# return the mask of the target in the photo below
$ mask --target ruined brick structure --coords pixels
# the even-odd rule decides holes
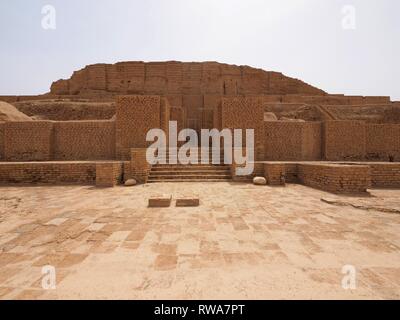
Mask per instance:
[[[351,108],[368,108],[376,104],[387,106],[394,110],[400,108],[397,103],[392,103],[388,97],[351,97],[340,95],[330,95],[299,80],[290,78],[275,72],[269,72],[244,66],[234,66],[216,63],[186,63],[174,62],[158,63],[125,62],[112,65],[102,64],[89,66],[74,73],[71,79],[54,82],[50,93],[40,97],[50,99],[86,99],[92,103],[105,100],[115,100],[115,116],[108,120],[62,121],[16,121],[0,122],[0,183],[18,182],[87,183],[110,187],[131,177],[142,183],[174,180],[181,181],[223,181],[230,179],[237,181],[247,181],[257,175],[264,175],[272,185],[296,182],[334,192],[361,192],[371,187],[399,187],[400,135],[400,123],[373,122],[362,119],[340,119],[337,115],[338,108],[329,108],[333,105]],[[146,162],[146,149],[150,144],[145,138],[149,129],[161,128],[168,134],[168,121],[178,121],[178,129],[255,129],[255,171],[250,177],[236,177],[234,173],[235,163],[230,168],[224,165],[203,167],[167,166],[153,167]],[[314,112],[306,117],[317,117],[317,121],[307,121],[295,119],[264,120],[264,111],[289,112],[313,104],[313,109],[303,108],[304,113]],[[0,97],[9,102],[28,99],[24,97]],[[340,165],[346,161],[350,165]]]

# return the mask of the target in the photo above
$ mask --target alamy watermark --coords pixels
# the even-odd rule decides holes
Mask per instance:
[[[42,17],[41,21],[41,25],[44,30],[55,30],[57,26],[56,21],[56,10],[54,6],[50,5],[46,5],[42,7],[41,11]]]
[[[351,5],[346,5],[342,7],[342,15],[343,15],[341,23],[343,29],[346,30],[355,30],[356,28],[356,10],[355,6]]]
[[[41,281],[42,289],[47,290],[55,290],[56,288],[56,270],[54,266],[50,265],[47,265],[43,266],[41,271],[43,276]]]
[[[236,164],[236,175],[241,176],[253,174],[254,168],[254,129],[245,129],[245,145],[243,145],[244,139],[242,129],[224,129],[220,131],[217,129],[201,129],[200,140],[197,132],[192,129],[183,129],[178,134],[178,126],[176,121],[169,121],[168,140],[167,142],[167,134],[161,129],[151,129],[147,134],[146,141],[154,143],[147,149],[146,156],[147,162],[152,165],[159,164],[179,164],[221,164],[220,154],[223,150],[223,164]],[[178,148],[178,142],[186,142]],[[221,139],[223,139],[223,148],[221,148]]]
[[[355,290],[356,288],[356,268],[352,265],[346,265],[342,267],[342,274],[346,275],[342,278],[342,288],[346,290]]]

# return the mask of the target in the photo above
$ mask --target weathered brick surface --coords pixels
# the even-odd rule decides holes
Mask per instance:
[[[265,160],[302,160],[302,150],[303,136],[302,138],[303,123],[292,122],[269,121],[264,123],[265,136],[264,134],[265,147],[264,152],[265,156]]]
[[[368,124],[366,128],[367,132],[366,152],[368,160],[377,161],[375,160],[390,161],[400,161],[400,125],[396,124]]]
[[[57,81],[51,86],[51,94],[56,95],[78,95],[86,98],[132,94],[149,95],[159,95],[169,97],[180,97],[181,103],[176,105],[174,101],[170,101],[172,106],[182,106],[196,128],[201,126],[208,127],[209,112],[204,112],[203,109],[211,111],[222,96],[235,96],[275,94],[280,95],[290,94],[307,95],[313,94],[318,96],[325,94],[322,90],[313,87],[297,79],[287,77],[280,73],[266,71],[245,66],[239,66],[210,62],[199,63],[195,62],[184,63],[172,61],[168,62],[151,62],[147,63],[134,61],[117,63],[112,65],[106,64],[97,64],[88,66],[74,73],[70,79]]]
[[[400,188],[400,163],[371,163],[369,165],[371,169],[371,173],[372,185],[373,187],[382,188]]]
[[[111,162],[107,163],[96,163],[96,187],[113,187],[118,184],[122,182],[123,166],[123,162]]]
[[[138,183],[146,183],[151,169],[151,165],[148,162],[146,158],[146,153],[147,149],[145,148],[132,148],[131,151],[130,173],[130,178],[134,178]]]
[[[244,165],[239,165],[235,163],[233,163],[230,167],[231,176],[233,181],[238,182],[250,182],[252,181],[254,177],[263,177],[264,175],[264,164],[261,162],[255,162],[254,165],[254,170],[252,174],[248,175],[237,175],[236,170],[237,167],[244,167]]]
[[[5,127],[4,123],[0,123],[0,161],[4,161],[4,133]]]
[[[56,160],[111,160],[115,158],[115,121],[66,121],[64,122],[54,122],[54,154],[53,158]]]
[[[364,160],[366,153],[366,125],[364,121],[328,121],[324,123],[324,156],[326,160],[333,161],[343,161],[347,160],[351,161],[356,160]]]
[[[56,184],[94,184],[96,177],[96,163],[92,162],[4,162],[0,164],[0,184],[15,183],[24,183],[31,184],[35,183]]]
[[[327,164],[308,164],[302,163],[298,165],[298,177],[301,184],[315,188],[335,193],[359,193],[366,192],[371,186],[371,180],[370,167],[366,165],[365,166],[359,165],[349,165]]]
[[[45,161],[51,159],[52,151],[51,147],[52,145],[53,122],[49,121],[31,121],[27,122],[6,122],[4,129],[4,156],[7,161]]]
[[[285,164],[283,163],[265,163],[264,166],[264,175],[267,181],[268,186],[269,185],[285,185]]]
[[[302,160],[308,161],[315,160],[322,160],[322,122],[303,122],[302,139]]]
[[[294,162],[285,162],[285,182],[288,183],[297,183],[299,182],[298,175],[298,164]]]
[[[148,130],[156,128],[160,128],[161,111],[160,110],[160,96],[121,96],[117,98],[116,113],[116,155],[118,160],[130,160],[130,148],[143,148],[149,146],[152,142],[146,142],[146,137]]]
[[[242,98],[226,98],[222,99],[222,111],[221,116],[222,128],[237,129],[242,129],[243,131],[242,138],[243,136],[243,146],[245,146],[245,129],[254,129],[255,141],[255,160],[263,160],[264,148],[264,123],[263,119],[264,113],[261,98]]]
[[[288,161],[295,160],[321,160],[321,122],[301,122],[279,121],[267,121],[264,123],[265,141],[265,147],[264,152],[265,156],[265,160],[271,160],[275,161],[282,160]]]

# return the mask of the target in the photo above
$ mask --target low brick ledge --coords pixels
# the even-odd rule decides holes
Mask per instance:
[[[96,185],[96,167],[104,165],[122,165],[122,161],[108,160],[102,161],[51,161],[29,162],[0,162],[0,185],[15,184],[59,184]]]
[[[393,188],[397,189],[400,188],[400,162],[365,161],[284,161],[259,161],[254,163],[259,165],[274,164],[278,164],[286,166],[286,182],[304,184],[299,174],[299,166],[311,166],[330,169],[347,170],[347,172],[369,169],[369,184],[368,188]],[[322,189],[327,191],[338,192],[335,188],[330,188],[328,183],[325,181]],[[355,183],[350,183],[350,189],[355,187]],[[325,186],[329,186],[326,189]]]

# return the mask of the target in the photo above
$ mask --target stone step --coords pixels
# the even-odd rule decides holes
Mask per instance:
[[[226,170],[215,170],[217,171],[209,170],[204,171],[200,170],[197,171],[193,170],[187,170],[183,171],[179,170],[165,170],[161,171],[152,171],[151,170],[150,175],[166,175],[170,174],[171,175],[175,175],[179,174],[186,175],[190,174],[199,175],[203,174],[204,175],[216,174],[221,175],[219,174],[228,175],[230,174],[230,171]]]
[[[187,169],[190,170],[197,169],[206,170],[210,169],[217,170],[223,170],[221,169],[229,170],[231,166],[222,164],[217,164],[213,165],[205,164],[204,165],[200,164],[195,165],[195,164],[190,165],[176,164],[157,164],[152,166],[152,170],[165,169],[174,169],[183,170]]]
[[[154,175],[150,174],[149,179],[155,179],[176,180],[197,179],[230,179],[231,177],[230,175],[224,174],[211,174],[207,175],[201,174],[200,175],[194,174],[189,174],[185,175],[181,174],[158,175]]]
[[[148,175],[151,177],[160,176],[165,176],[163,177],[169,176],[173,177],[180,176],[202,176],[206,177],[211,176],[230,176],[230,172],[224,172],[226,171],[218,172],[220,171],[214,172],[210,171],[206,172],[198,171],[199,172],[194,171],[176,172],[167,171],[163,172],[152,172]]]
[[[197,171],[230,171],[230,168],[221,166],[222,167],[211,167],[213,166],[208,167],[204,166],[205,167],[187,166],[177,167],[169,166],[171,167],[166,166],[160,167],[162,166],[158,167],[153,167],[152,166],[151,171]]]
[[[196,182],[194,183],[203,182],[207,182],[207,183],[211,182],[215,183],[220,182],[232,182],[232,179],[176,179],[172,180],[156,179],[150,179],[146,182],[149,183],[172,183],[191,182]]]

